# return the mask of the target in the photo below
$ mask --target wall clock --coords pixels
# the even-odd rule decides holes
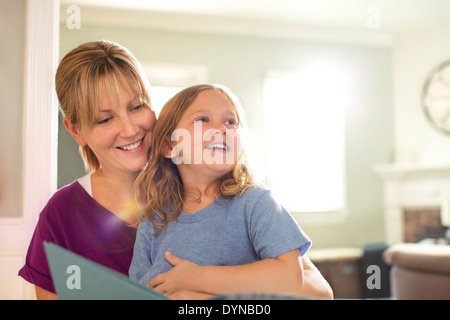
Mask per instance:
[[[434,68],[430,73],[424,84],[422,96],[422,105],[426,115],[431,124],[438,130],[446,134],[450,135],[450,59]]]

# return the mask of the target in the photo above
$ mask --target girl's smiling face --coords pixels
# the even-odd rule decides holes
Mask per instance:
[[[97,157],[103,170],[111,170],[129,172],[138,172],[144,167],[147,162],[148,151],[151,145],[151,134],[156,121],[155,113],[146,105],[142,103],[138,97],[133,99],[120,85],[117,100],[107,94],[108,90],[102,90],[102,101],[97,118],[94,123],[86,132],[79,135],[77,142],[82,146],[88,144]]]
[[[235,107],[229,98],[222,91],[211,89],[200,92],[196,98],[183,114],[172,136],[172,144],[174,147],[172,151],[171,156],[177,155],[177,162],[179,171],[182,176],[189,173],[194,174],[198,179],[204,175],[207,180],[215,180],[221,177],[233,169],[241,153],[241,146],[239,134],[239,125]]]

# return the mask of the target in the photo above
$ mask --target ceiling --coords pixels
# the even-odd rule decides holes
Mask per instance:
[[[379,10],[381,31],[390,32],[415,31],[441,27],[450,25],[450,0],[444,0],[187,0],[60,0],[63,5],[75,4],[86,7],[109,8],[138,11],[143,11],[215,17],[265,22],[272,24],[276,23],[312,27],[340,28],[351,29],[368,29],[367,21],[376,14],[374,10]]]

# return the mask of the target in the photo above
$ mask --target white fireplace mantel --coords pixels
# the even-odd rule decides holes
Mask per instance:
[[[410,208],[440,208],[444,202],[450,202],[450,163],[448,164],[435,165],[415,164],[384,164],[376,165],[374,171],[383,179],[384,195],[384,215],[387,241],[389,244],[403,242],[404,221],[403,214],[404,210]]]

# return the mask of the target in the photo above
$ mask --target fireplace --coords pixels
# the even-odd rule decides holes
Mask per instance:
[[[441,212],[440,208],[418,208],[414,209],[405,209],[403,212],[404,227],[403,228],[403,242],[417,242],[426,239],[433,239],[444,238],[447,228],[442,225],[440,214]]]
[[[383,179],[384,199],[384,213],[386,237],[386,242],[390,244],[401,242],[415,242],[423,238],[443,236],[447,228],[441,226],[441,209],[444,203],[450,202],[450,165],[393,164],[376,165],[375,172]]]

